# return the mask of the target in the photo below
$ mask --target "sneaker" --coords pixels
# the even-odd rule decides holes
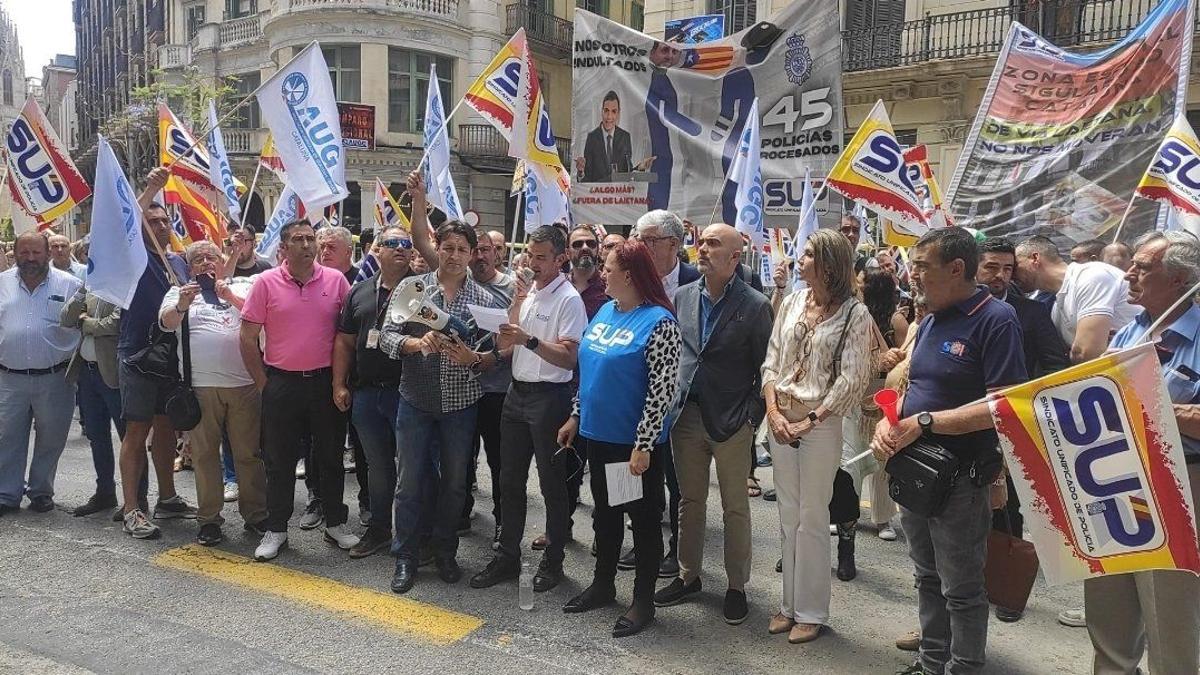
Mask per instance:
[[[920,633],[917,631],[912,631],[896,639],[895,646],[899,649],[905,651],[918,651],[920,646]]]
[[[1086,627],[1086,617],[1084,608],[1065,610],[1059,613],[1057,618],[1059,623],[1065,626],[1072,627]]]
[[[359,541],[349,549],[349,557],[355,559],[365,558],[389,547],[394,539],[389,531],[385,531],[369,527]]]
[[[360,507],[359,510],[358,515],[360,526],[365,527],[370,527],[371,523],[371,513],[369,509],[365,507]]]
[[[312,499],[306,505],[304,512],[299,521],[299,527],[304,530],[309,530],[314,529],[319,526],[324,522],[324,516],[323,503],[318,499]]]
[[[81,517],[90,515],[113,508],[117,506],[117,501],[114,494],[101,494],[97,493],[92,495],[87,502],[75,508],[72,514],[76,517]]]
[[[699,576],[689,584],[685,584],[683,580],[677,577],[668,585],[655,593],[653,597],[653,602],[656,607],[665,607],[678,604],[683,601],[689,596],[698,593],[702,590],[702,584]]]
[[[187,503],[182,497],[176,495],[166,500],[159,499],[155,506],[153,517],[156,519],[194,519],[198,516],[196,508]]]
[[[239,488],[237,482],[227,482],[224,486],[224,493],[223,498],[226,503],[238,501],[239,497]]]
[[[47,495],[40,495],[35,497],[30,498],[28,509],[37,513],[45,513],[54,509],[55,504],[51,496]]]
[[[146,518],[145,513],[138,508],[125,514],[123,518],[123,530],[136,539],[153,539],[158,538],[161,534],[160,529]]]
[[[885,541],[895,541],[897,538],[897,534],[890,522],[880,527],[878,534],[878,538]]]
[[[295,471],[295,476],[297,479],[301,479],[305,478],[306,474],[306,468],[304,459],[299,459]]]
[[[725,595],[723,611],[725,622],[730,625],[739,625],[748,617],[748,605],[745,593],[739,590],[729,589]]]
[[[345,524],[326,528],[324,532],[324,537],[327,542],[334,544],[344,550],[348,550],[360,542],[360,538],[349,531]]]
[[[221,528],[217,523],[207,523],[201,526],[197,538],[197,542],[204,546],[213,546],[220,543],[223,539]]]
[[[119,505],[114,508],[111,517],[112,522],[117,523],[123,522],[124,515],[123,506]],[[148,501],[144,499],[139,499],[138,504],[138,508],[144,513],[149,513],[150,510],[148,505]]]
[[[354,449],[346,448],[343,455],[343,468],[346,473],[356,472],[356,463]]]
[[[267,532],[254,552],[254,560],[261,562],[271,560],[277,557],[281,550],[287,547],[288,537],[286,532]]]

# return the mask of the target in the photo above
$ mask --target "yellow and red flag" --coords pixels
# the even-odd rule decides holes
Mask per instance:
[[[165,104],[161,103],[158,105],[160,160],[163,166],[170,166],[171,174],[187,186],[215,199],[217,188],[212,184],[209,171],[210,159],[206,150]]]
[[[1179,114],[1160,145],[1154,159],[1136,188],[1135,194],[1144,198],[1167,203],[1187,214],[1200,215],[1200,141],[1185,116]]]
[[[42,229],[52,221],[61,217],[91,195],[91,190],[76,167],[35,99],[31,97],[26,102],[21,112],[13,122],[6,139],[7,181],[15,202],[27,213],[34,217]]]
[[[191,241],[208,240],[221,243],[228,234],[221,219],[209,201],[177,176],[172,176],[163,190],[165,202],[176,207],[186,232]]]
[[[1104,575],[1154,569],[1176,569],[1200,574],[1200,546],[1180,435],[1154,344],[1149,342],[1113,353],[989,396],[989,404],[1016,491],[1027,511],[1026,522],[1048,582],[1052,585]]]
[[[386,185],[377,177],[376,180],[374,206],[374,225],[377,231],[381,231],[389,227],[400,227],[411,232],[411,223],[401,209],[398,203],[391,194]]]
[[[537,75],[527,42],[521,49],[521,63],[516,97],[513,109],[513,126],[510,138],[509,156],[548,168],[540,173],[542,177],[553,179],[565,195],[570,187],[569,176],[558,153],[556,139]]]
[[[524,28],[519,28],[483,71],[464,95],[464,102],[500,131],[504,138],[511,140],[523,59],[526,48],[526,38]]]
[[[288,184],[288,176],[282,160],[275,147],[272,134],[268,133],[259,161],[260,166],[273,172],[282,184]]]

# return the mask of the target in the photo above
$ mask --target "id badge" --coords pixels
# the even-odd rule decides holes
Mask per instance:
[[[367,334],[366,343],[366,349],[377,349],[379,344],[380,332],[378,329],[370,329]]]

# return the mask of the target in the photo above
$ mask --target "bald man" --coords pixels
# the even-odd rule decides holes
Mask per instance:
[[[770,305],[764,295],[755,291],[737,274],[743,243],[740,233],[726,224],[714,224],[705,229],[698,240],[700,279],[679,288],[675,301],[682,338],[679,397],[674,410],[677,421],[671,433],[671,446],[681,491],[678,559],[679,577],[655,594],[655,606],[672,606],[701,590],[700,574],[704,545],[710,464],[715,460],[724,518],[724,559],[728,584],[724,600],[724,621],[739,625],[749,612],[744,588],[749,578],[751,558],[751,525],[746,479],[751,467],[750,447],[754,431],[752,420],[762,419],[764,405],[760,395],[759,369],[765,357],[772,324]]]
[[[52,234],[48,238],[51,265],[57,269],[72,275],[81,281],[86,281],[86,266],[73,260],[71,256],[71,242],[66,236],[59,234]]]

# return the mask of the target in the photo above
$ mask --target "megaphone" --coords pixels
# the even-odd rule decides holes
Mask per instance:
[[[470,332],[466,324],[461,320],[441,310],[428,301],[425,294],[426,287],[424,282],[414,277],[402,282],[392,293],[387,310],[389,321],[395,324],[410,322],[425,325],[448,336],[457,336],[465,341]]]

